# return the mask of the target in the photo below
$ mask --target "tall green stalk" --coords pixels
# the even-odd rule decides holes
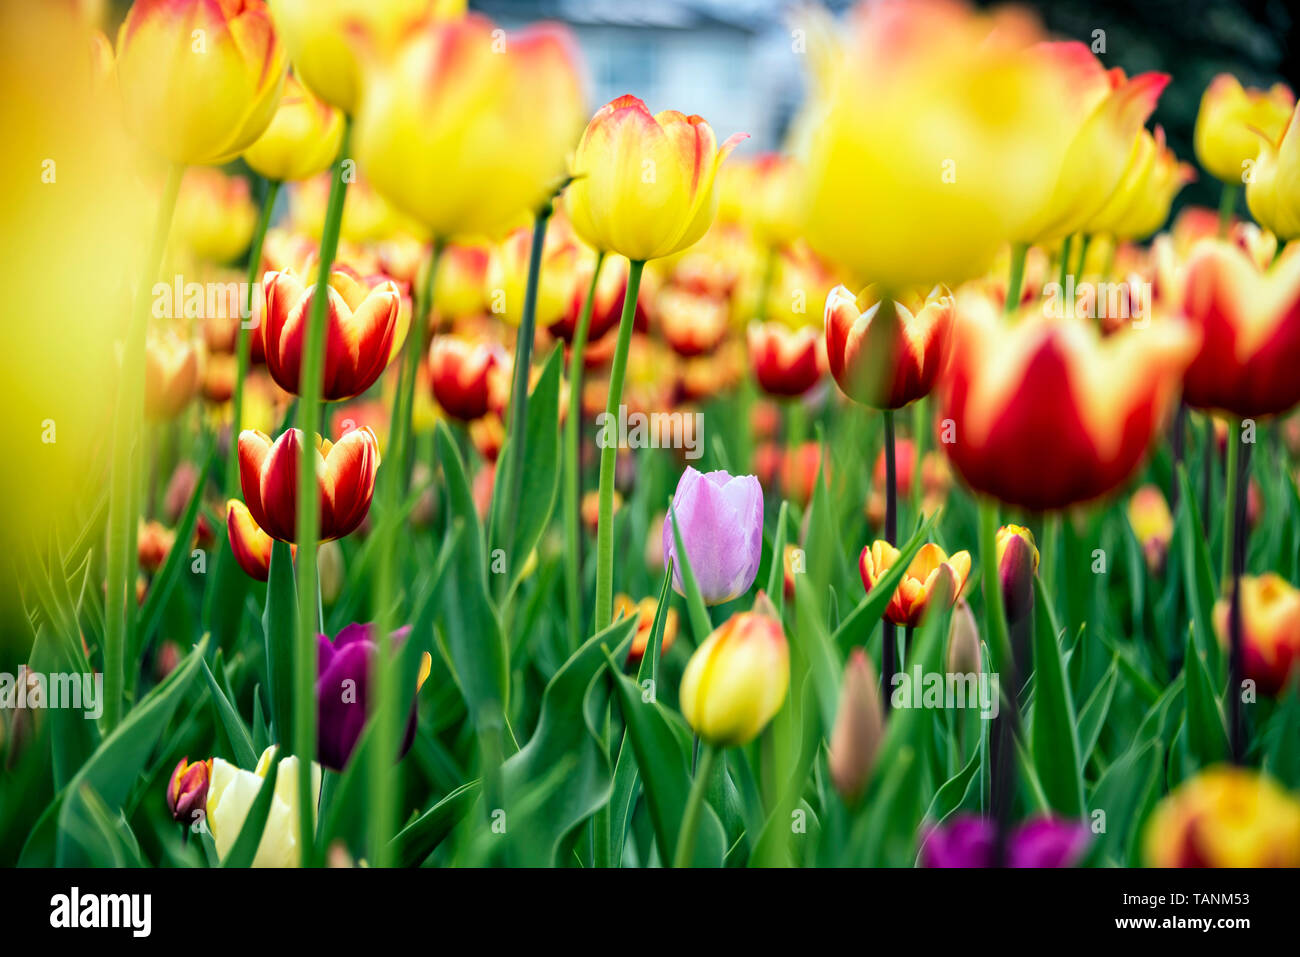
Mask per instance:
[[[516,527],[526,451],[527,427],[526,418],[531,361],[535,335],[535,317],[542,258],[547,227],[554,208],[548,201],[535,215],[523,312],[516,341],[513,382],[507,429],[506,475],[502,476],[504,483],[497,486],[495,494],[505,493],[505,520],[502,527],[493,529],[493,542],[499,544],[499,535],[511,535]],[[497,576],[499,595],[503,594],[515,570],[510,568],[509,574]],[[494,507],[493,516],[498,514]]]
[[[566,594],[568,607],[570,651],[576,650],[582,642],[583,624],[581,549],[581,522],[580,507],[582,491],[580,452],[582,431],[581,426],[584,356],[598,282],[605,256],[601,250],[596,257],[587,294],[571,344],[569,376],[569,405],[564,434],[565,451],[564,478],[564,514],[567,539],[566,558]]]
[[[319,497],[314,436],[320,426],[325,350],[325,325],[328,304],[327,285],[337,250],[347,182],[342,172],[350,144],[351,123],[348,119],[332,173],[331,187],[322,230],[316,286],[307,320],[298,387],[298,426],[303,433],[298,474],[297,509],[295,536],[298,542],[297,567],[298,616],[294,660],[294,752],[299,758],[298,794],[300,811],[300,843],[303,866],[312,866],[315,858],[314,824],[315,808],[312,798],[312,762],[315,758],[317,741],[315,686],[317,671],[316,637],[320,624],[311,610],[319,607],[317,553],[319,537]]]
[[[1226,454],[1226,472],[1225,493],[1231,503],[1236,490],[1240,457],[1240,423],[1234,418],[1229,421]],[[1221,580],[1227,582],[1231,577],[1236,518],[1235,509],[1230,505],[1224,512],[1224,531],[1221,553]]]
[[[243,303],[244,311],[238,324],[236,353],[237,368],[232,399],[230,446],[227,457],[225,476],[225,487],[227,494],[234,494],[238,489],[239,474],[237,446],[239,433],[242,427],[242,415],[244,391],[250,360],[252,329],[246,324],[252,315],[254,291],[261,280],[260,269],[264,241],[281,183],[276,180],[268,180],[266,194],[263,201],[250,250],[247,282],[248,290]]]
[[[683,817],[674,854],[673,868],[684,868],[690,866],[693,857],[701,811],[716,758],[719,752],[712,744],[701,742],[699,758]]]
[[[437,272],[446,243],[436,239],[433,244],[430,259],[414,304],[411,327],[408,333],[398,385],[395,392],[390,420],[389,452],[393,468],[388,481],[397,492],[390,501],[394,506],[408,488],[414,459],[412,434],[414,396],[420,361],[427,350],[427,336]]]
[[[594,631],[598,633],[612,622],[613,541],[612,521],[615,469],[618,446],[616,441],[606,443],[601,450],[599,480],[599,513],[597,539],[597,559]],[[630,260],[626,292],[621,316],[617,343],[610,376],[606,410],[607,420],[616,419],[621,401],[636,304],[644,265],[644,260]]]
[[[1021,295],[1025,268],[1029,246],[1024,243],[1014,243],[1011,249],[1011,257],[1010,272],[1004,308],[1007,314],[1013,313],[1018,306]]]
[[[148,293],[162,260],[184,168],[174,164],[168,169],[158,208],[151,243],[130,318],[122,364],[122,372],[115,411],[109,503],[104,652],[104,710],[101,727],[106,734],[121,720],[125,682],[128,611],[134,608],[134,588],[127,596],[129,573],[135,561],[138,508],[143,455],[139,453],[144,401],[144,375],[149,312]]]
[[[1227,235],[1236,204],[1236,198],[1240,187],[1237,183],[1225,182],[1222,188],[1218,213],[1218,225],[1217,234],[1220,239]]]

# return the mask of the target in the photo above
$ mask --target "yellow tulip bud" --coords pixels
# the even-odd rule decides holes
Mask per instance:
[[[700,737],[712,744],[722,746],[742,745],[753,739],[780,709],[789,686],[789,649],[780,619],[766,595],[760,592],[752,611],[735,614],[698,647],[687,664],[680,688],[680,706],[686,721]]]
[[[1194,130],[1194,148],[1201,166],[1225,183],[1241,183],[1249,161],[1256,157],[1261,147],[1261,133],[1270,142],[1277,142],[1295,103],[1294,94],[1284,85],[1278,83],[1267,91],[1254,88],[1243,88],[1235,76],[1225,73],[1215,77],[1203,95]]]
[[[219,0],[135,0],[123,22],[118,37],[117,72],[127,126],[151,150],[173,162],[190,165],[219,165],[236,157],[262,134],[273,117],[287,69],[288,57],[274,30],[264,0]]]
[[[244,153],[244,159],[251,168],[266,178],[283,182],[307,179],[328,169],[336,157],[342,140],[344,121],[341,113],[316,98],[291,74],[286,81],[279,105],[268,128]]]
[[[238,837],[248,813],[276,756],[277,746],[271,746],[264,751],[254,771],[243,770],[219,758],[213,758],[206,805],[207,819],[219,856],[224,859],[229,853]],[[271,807],[253,862],[253,867],[298,867],[301,861],[298,780],[298,756],[291,756],[279,760]],[[320,765],[312,762],[312,814],[318,801],[321,783]]]
[[[374,72],[356,120],[355,141],[359,161],[376,190],[439,237],[498,233],[541,207],[562,183],[565,159],[580,131],[584,107],[578,74],[576,47],[568,31],[556,25],[538,25],[507,37],[484,17],[474,15],[458,21],[428,22],[412,33],[392,58]]]
[[[1270,231],[1280,240],[1286,241],[1300,236],[1300,124],[1293,113],[1276,140],[1269,140],[1262,137],[1253,176],[1246,184],[1246,197],[1249,210],[1262,227]]]
[[[690,247],[701,238],[712,223],[717,205],[714,184],[719,166],[746,134],[735,134],[719,146],[710,125],[701,117],[668,110],[653,116],[639,98],[625,94],[601,108],[590,121],[578,145],[572,164],[575,179],[565,194],[565,208],[576,232],[592,247],[640,261],[661,258]]]

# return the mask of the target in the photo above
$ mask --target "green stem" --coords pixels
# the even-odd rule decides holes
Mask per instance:
[[[997,504],[991,500],[981,498],[979,505],[979,541],[982,584],[988,628],[992,643],[994,672],[1011,673],[1012,662],[1010,640],[1003,602],[997,556],[996,538],[999,520]]]
[[[315,857],[314,826],[314,804],[312,800],[312,766],[317,744],[315,685],[317,673],[316,635],[319,624],[311,609],[317,607],[317,551],[319,536],[319,495],[314,436],[319,427],[323,384],[328,280],[337,250],[347,182],[342,172],[350,144],[351,124],[348,120],[333,169],[330,192],[322,230],[317,277],[307,321],[298,387],[298,426],[302,433],[301,456],[298,471],[297,509],[295,535],[299,545],[297,557],[298,595],[297,637],[294,658],[294,752],[299,758],[300,843],[303,867],[313,866]]]
[[[1063,243],[1059,267],[1058,283],[1064,291],[1069,272],[1070,258],[1073,241],[1073,235],[1065,237]]]
[[[507,449],[505,481],[496,490],[505,490],[505,522],[501,528],[495,528],[492,540],[500,545],[500,535],[511,536],[516,525],[526,453],[527,424],[526,419],[529,381],[534,340],[537,296],[546,231],[553,208],[549,202],[535,214],[523,312],[516,342],[513,382],[507,429]],[[509,574],[496,576],[499,589],[503,592],[515,571],[511,568]],[[498,512],[493,508],[494,519]]]
[[[694,852],[700,816],[718,750],[711,744],[702,741],[695,775],[684,812],[673,861],[673,868],[682,868],[690,866]]]
[[[913,404],[912,410],[913,456],[913,472],[910,492],[912,521],[916,520],[921,514],[923,502],[923,472],[922,465],[926,449],[925,445],[927,434],[929,399],[923,396]]]
[[[250,250],[247,282],[248,290],[244,302],[244,311],[238,324],[236,353],[237,365],[231,409],[230,444],[226,461],[225,486],[228,495],[237,494],[239,487],[239,477],[237,444],[242,425],[244,386],[250,363],[251,344],[250,339],[252,331],[248,323],[252,316],[254,292],[261,278],[260,269],[264,241],[281,183],[275,180],[269,180]]]
[[[601,450],[599,480],[599,516],[597,538],[597,559],[594,631],[599,632],[610,624],[612,616],[613,537],[612,521],[615,469],[618,442],[609,442]],[[645,261],[632,259],[629,263],[627,287],[619,328],[618,339],[610,375],[606,412],[609,420],[616,420],[621,399],[638,293]]]
[[[569,406],[565,428],[564,504],[567,539],[566,560],[566,591],[568,607],[570,650],[576,650],[582,642],[583,624],[581,565],[581,522],[580,507],[582,491],[581,462],[580,464],[583,363],[598,280],[606,254],[598,251],[584,305],[571,344],[569,379]]]
[[[125,683],[125,653],[130,609],[134,608],[134,587],[127,596],[130,573],[136,560],[137,518],[141,484],[141,455],[137,454],[143,415],[144,393],[143,383],[149,314],[148,293],[162,260],[184,168],[174,163],[168,170],[155,221],[151,244],[144,267],[144,277],[132,308],[123,357],[122,372],[115,411],[109,505],[104,654],[104,709],[102,728],[105,734],[115,728],[121,718]]]
[[[1227,235],[1236,204],[1237,193],[1241,189],[1237,183],[1225,182],[1222,188],[1218,213],[1218,225],[1217,234],[1221,239]]]
[[[445,244],[442,240],[434,239],[430,259],[414,307],[397,388],[390,417],[390,452],[394,468],[386,485],[394,489],[386,504],[395,506],[408,489],[414,458],[412,451],[413,441],[412,436],[414,396],[420,361],[427,348],[426,337],[433,299],[437,272]]]
[[[1240,423],[1234,418],[1229,420],[1226,454],[1226,470],[1225,493],[1231,500],[1236,491],[1240,457]],[[1235,533],[1235,510],[1231,504],[1224,511],[1224,530],[1221,553],[1221,581],[1228,581],[1232,573],[1232,562]]]
[[[1011,249],[1011,256],[1010,271],[1004,310],[1008,314],[1013,313],[1018,307],[1022,291],[1025,267],[1029,245],[1025,243],[1014,243]]]
[[[1081,280],[1084,276],[1087,256],[1092,239],[1091,234],[1083,234],[1080,238],[1080,248],[1074,275]]]

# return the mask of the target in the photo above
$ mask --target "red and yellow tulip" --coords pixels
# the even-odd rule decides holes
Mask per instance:
[[[1259,576],[1245,576],[1240,579],[1242,631],[1244,659],[1243,676],[1254,681],[1263,693],[1274,696],[1285,689],[1292,676],[1300,673],[1300,591],[1276,573],[1269,573]],[[1216,603],[1213,615],[1215,631],[1225,647],[1229,644],[1229,600],[1225,598]]]
[[[968,551],[959,551],[949,557],[939,545],[928,543],[921,547],[907,568],[884,613],[887,620],[899,626],[914,627],[920,624],[931,607],[949,608],[961,593],[970,571],[971,559]],[[901,552],[887,541],[877,540],[862,550],[859,559],[859,570],[865,589],[868,593],[899,559]]]

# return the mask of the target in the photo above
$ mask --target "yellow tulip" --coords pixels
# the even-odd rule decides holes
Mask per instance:
[[[780,709],[789,686],[789,649],[780,619],[770,601],[761,591],[752,611],[735,614],[708,637],[694,652],[683,674],[679,697],[682,714],[693,730],[709,743],[723,746],[742,745],[753,739]]]
[[[547,229],[542,252],[542,265],[538,280],[535,323],[543,327],[553,324],[569,311],[576,295],[585,296],[585,288],[579,293],[576,287],[578,277],[577,268],[579,260],[587,255],[562,217],[556,215]],[[496,314],[511,325],[518,326],[522,318],[529,267],[533,228],[526,225],[513,230],[491,253],[487,276],[488,300]]]
[[[254,771],[243,770],[219,758],[213,759],[206,809],[208,826],[214,839],[219,857],[224,859],[233,847],[275,757],[277,748],[273,745],[263,752]],[[279,760],[272,802],[252,867],[298,867],[301,861],[298,780],[298,757],[290,756]],[[321,786],[321,770],[317,762],[312,762],[313,796],[310,812],[314,814]]]
[[[1195,170],[1188,164],[1180,162],[1166,145],[1163,127],[1156,126],[1154,133],[1142,130],[1133,148],[1122,180],[1106,204],[1081,230],[1090,234],[1107,234],[1120,239],[1144,240],[1162,227],[1167,219],[1174,198],[1182,187],[1195,179]]]
[[[1300,236],[1300,124],[1293,113],[1276,140],[1262,139],[1253,174],[1246,184],[1246,195],[1248,207],[1259,224],[1273,233],[1281,240],[1290,240]]]
[[[1147,821],[1143,846],[1149,867],[1300,867],[1300,803],[1270,777],[1249,768],[1212,767],[1182,784],[1159,803]]]
[[[239,176],[230,176],[217,169],[197,167],[185,171],[173,218],[172,234],[180,244],[200,258],[219,263],[230,262],[246,250],[251,240],[257,217],[257,209],[252,200],[247,179]]]
[[[1258,155],[1261,145],[1260,133],[1271,142],[1277,142],[1295,103],[1294,94],[1280,82],[1266,91],[1254,88],[1243,88],[1234,75],[1224,73],[1215,77],[1203,95],[1194,130],[1195,152],[1202,167],[1224,183],[1241,183],[1247,170],[1247,164]]]
[[[341,113],[315,97],[291,74],[287,80],[276,112],[268,128],[244,153],[244,159],[251,168],[266,178],[283,182],[307,179],[328,169],[338,153],[343,133],[344,121]]]
[[[735,134],[719,146],[710,125],[701,117],[667,110],[653,116],[639,98],[625,94],[599,109],[584,131],[573,160],[574,181],[565,193],[565,208],[576,232],[592,247],[639,261],[662,258],[690,247],[702,237],[712,223],[718,205],[714,185],[719,166],[746,134]]]
[[[390,55],[410,28],[427,17],[454,18],[463,14],[466,0],[271,0],[276,27],[289,51],[295,72],[304,84],[321,99],[351,116],[359,107],[367,57],[381,58]]]
[[[819,251],[851,272],[857,287],[873,281],[895,288],[958,281],[983,273],[1004,241],[1020,236],[1049,204],[1061,167],[1061,148],[1052,148],[1043,130],[1068,102],[1061,72],[1029,48],[1043,36],[1027,15],[1010,9],[979,16],[959,3],[941,0],[888,0],[859,6],[850,17],[850,40],[826,56],[832,75],[818,122],[801,124],[808,132],[807,237]]]
[[[117,73],[128,128],[153,151],[177,164],[218,165],[233,159],[260,136],[273,117],[287,69],[287,55],[274,30],[264,0],[135,0],[118,34]]]
[[[1085,44],[1076,42],[1038,44],[1034,52],[1059,72],[1068,97],[1054,116],[1058,129],[1044,138],[1041,149],[1053,150],[1053,144],[1064,143],[1066,148],[1059,156],[1059,170],[1050,198],[1029,223],[1023,226],[1015,238],[1026,243],[1045,242],[1068,236],[1082,229],[1106,204],[1121,185],[1133,149],[1143,125],[1170,79],[1168,74],[1147,73],[1128,79],[1119,69],[1107,71]]]
[[[563,180],[565,158],[580,131],[584,108],[572,35],[557,25],[538,25],[508,37],[484,17],[473,15],[458,21],[429,22],[412,34],[385,68],[376,71],[356,121],[355,142],[359,162],[376,190],[439,237],[497,234],[546,202]]]

